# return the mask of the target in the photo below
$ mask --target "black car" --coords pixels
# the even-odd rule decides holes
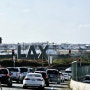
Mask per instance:
[[[49,80],[49,82],[57,82],[57,84],[60,84],[60,80],[61,82],[59,72],[57,69],[47,69],[46,73],[47,73]]]
[[[6,68],[0,68],[0,80],[1,84],[7,84],[7,86],[12,86],[12,79],[10,75],[9,70]]]
[[[47,73],[44,71],[35,71],[35,73],[41,73],[43,78],[45,81],[46,86],[48,87],[49,85],[49,81]]]

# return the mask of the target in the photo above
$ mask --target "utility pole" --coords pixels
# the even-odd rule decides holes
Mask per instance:
[[[42,55],[42,68],[43,66],[43,53]]]
[[[16,60],[15,56],[13,56],[13,65],[15,68],[15,60]]]
[[[0,45],[2,42],[2,37],[0,37]]]

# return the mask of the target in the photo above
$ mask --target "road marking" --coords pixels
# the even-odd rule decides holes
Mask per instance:
[[[54,87],[51,87],[51,90],[54,90]]]

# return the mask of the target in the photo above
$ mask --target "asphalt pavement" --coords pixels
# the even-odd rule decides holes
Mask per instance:
[[[45,90],[70,90],[68,86],[69,86],[68,83],[69,85],[69,81],[65,81],[65,82],[60,84],[52,83],[51,83],[49,87],[45,87]],[[24,89],[21,87],[24,85],[16,83],[15,83],[14,82],[12,87],[8,87],[5,85],[1,85],[2,87],[1,86],[0,90],[39,90],[37,89],[30,89],[32,88]]]

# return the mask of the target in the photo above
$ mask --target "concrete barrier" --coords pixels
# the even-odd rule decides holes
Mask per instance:
[[[71,90],[90,90],[90,84],[86,83],[78,82],[71,79],[70,84],[70,86]]]

